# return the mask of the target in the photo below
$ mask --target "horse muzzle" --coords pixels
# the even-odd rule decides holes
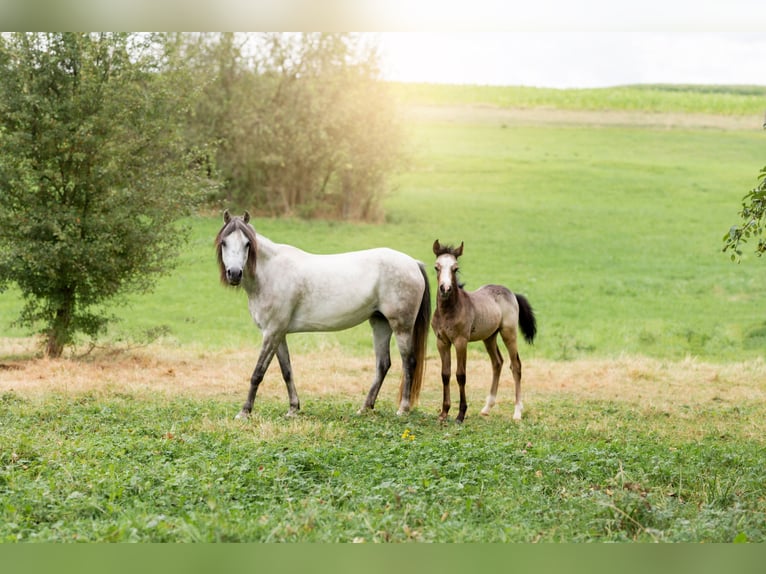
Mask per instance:
[[[232,286],[237,286],[241,283],[243,274],[242,269],[232,268],[226,270],[226,276],[228,283]]]

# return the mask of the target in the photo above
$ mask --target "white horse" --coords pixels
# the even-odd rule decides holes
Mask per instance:
[[[311,254],[289,245],[275,243],[254,231],[247,211],[243,217],[231,216],[227,210],[224,214],[224,224],[215,239],[221,282],[229,286],[242,286],[247,294],[250,313],[263,335],[262,348],[252,375],[248,397],[237,418],[249,417],[258,388],[271,361],[276,353],[290,400],[288,416],[298,413],[300,405],[293,379],[286,337],[288,333],[344,330],[367,320],[372,327],[376,360],[376,374],[360,413],[373,408],[383,380],[391,365],[390,342],[393,333],[404,365],[397,414],[407,413],[417,402],[423,378],[430,317],[430,288],[424,265],[407,255],[387,248],[382,248],[330,255]]]

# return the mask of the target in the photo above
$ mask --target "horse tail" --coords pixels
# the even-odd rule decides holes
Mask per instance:
[[[526,297],[520,294],[515,294],[519,308],[519,325],[525,339],[529,344],[533,344],[537,331],[536,317],[530,303],[529,302]]]
[[[419,267],[424,280],[424,290],[413,330],[413,345],[415,356],[415,367],[412,378],[410,390],[410,402],[413,407],[417,405],[425,373],[428,334],[430,329],[431,307],[431,298],[429,281],[425,266],[422,262],[418,262]],[[400,385],[398,402],[401,402],[404,386],[404,374]]]

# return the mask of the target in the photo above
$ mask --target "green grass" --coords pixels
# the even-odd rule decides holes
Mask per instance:
[[[734,407],[714,403],[669,416],[666,411],[603,401],[568,401],[552,398],[532,408],[526,420],[515,426],[505,416],[471,417],[464,426],[440,425],[434,416],[415,413],[403,420],[387,409],[374,416],[351,416],[355,406],[345,401],[308,402],[298,419],[283,419],[284,402],[261,401],[252,423],[233,422],[228,401],[179,399],[149,401],[126,394],[75,397],[51,396],[41,402],[6,393],[0,400],[3,424],[0,428],[0,541],[365,541],[704,541],[763,540],[766,518],[763,492],[762,439],[752,440],[739,422],[744,417],[759,421],[766,414],[763,404]],[[593,416],[607,431],[592,429]]]
[[[586,110],[639,111],[665,113],[698,113],[728,115],[763,115],[766,90],[763,86],[642,85],[581,89],[563,89],[508,86],[446,85],[409,83],[390,83],[392,91],[404,104],[433,105],[490,105],[502,108],[542,108],[572,110]]]
[[[499,121],[474,123],[466,121],[417,122],[411,126],[411,166],[396,178],[396,189],[386,200],[387,222],[381,225],[255,218],[256,229],[270,238],[321,253],[385,245],[402,250],[432,265],[432,240],[466,243],[461,269],[468,288],[498,282],[528,296],[539,316],[540,336],[534,348],[522,347],[522,356],[568,359],[580,356],[610,357],[625,354],[678,359],[690,355],[713,361],[761,357],[764,320],[755,310],[766,307],[762,262],[753,256],[734,266],[721,251],[721,237],[736,220],[741,196],[756,184],[765,135],[759,131],[660,128],[643,126],[507,126]],[[217,217],[191,219],[192,239],[174,274],[162,279],[153,295],[131,297],[126,306],[115,310],[121,321],[114,325],[109,338],[141,340],[148,333],[164,333],[166,342],[216,349],[258,344],[260,338],[247,313],[243,293],[224,289],[218,284],[211,242],[220,224]],[[296,350],[314,349],[329,342],[359,353],[370,353],[370,329],[365,325],[345,333],[292,336]],[[0,296],[0,324],[9,325],[21,306],[12,292]],[[21,336],[26,332],[9,327],[7,336]]]
[[[303,415],[284,420],[285,401],[259,396],[252,422],[232,421],[242,396],[215,399],[164,395],[153,397],[114,391],[26,396],[21,389],[0,395],[0,541],[352,541],[764,541],[765,517],[762,422],[766,415],[761,381],[753,380],[749,400],[682,401],[667,408],[636,401],[537,394],[518,426],[510,421],[509,400],[487,419],[478,416],[475,401],[464,426],[439,425],[430,405],[401,420],[385,400],[375,416],[355,417],[357,400],[318,398],[303,392]],[[468,288],[498,282],[528,296],[538,314],[539,336],[534,347],[521,345],[522,360],[647,356],[673,362],[689,356],[721,364],[762,358],[766,339],[764,262],[751,255],[735,266],[721,251],[721,237],[736,219],[740,198],[755,185],[766,137],[761,131],[586,125],[508,125],[501,120],[472,122],[468,113],[460,119],[420,120],[410,124],[412,161],[386,202],[386,222],[380,225],[255,218],[256,229],[275,240],[324,253],[384,245],[400,249],[432,265],[432,240],[466,244],[461,269]],[[161,345],[210,352],[247,346],[255,353],[261,338],[247,312],[245,295],[219,285],[211,246],[220,218],[191,218],[191,240],[175,272],[161,279],[153,294],[128,297],[104,342],[139,341],[161,332]],[[761,113],[750,100],[763,94],[661,88],[662,98],[696,101],[688,110],[697,113]],[[290,336],[292,355],[336,345],[349,354],[372,357],[368,326],[340,333]],[[17,292],[0,294],[0,321],[3,337],[23,337],[27,332],[8,325],[21,308]],[[626,102],[644,90],[648,109],[666,110],[653,100],[654,88],[627,88]],[[457,96],[429,88],[427,102],[458,104]],[[495,89],[481,88],[465,101],[493,104]],[[598,92],[592,109],[605,109],[605,92]],[[586,95],[566,92],[549,96],[563,100]],[[232,377],[248,378],[252,362]],[[426,386],[439,385],[432,371]]]

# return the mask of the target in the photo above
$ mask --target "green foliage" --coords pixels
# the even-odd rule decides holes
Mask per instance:
[[[762,400],[734,412],[728,406],[715,403],[673,413],[627,403],[549,398],[534,405],[520,425],[509,421],[513,406],[486,419],[475,415],[464,425],[440,424],[434,415],[417,411],[404,419],[394,415],[394,406],[382,401],[378,414],[359,417],[347,400],[308,401],[301,416],[283,419],[284,401],[262,400],[252,422],[233,421],[231,400],[144,399],[130,394],[49,396],[29,401],[8,392],[0,398],[3,420],[0,439],[0,541],[281,542],[405,542],[554,542],[633,541],[698,542],[765,541],[763,439],[748,432],[766,414]]]
[[[758,241],[755,251],[759,257],[766,251],[766,237],[764,237],[764,229],[766,225],[766,167],[763,167],[759,175],[759,184],[744,196],[740,215],[743,222],[739,225],[732,226],[723,239],[724,244],[723,251],[731,251],[731,261],[740,261],[743,252],[740,248],[740,244],[746,242],[750,239],[757,239]]]
[[[19,320],[25,326],[41,325],[47,339],[46,352],[57,357],[78,331],[92,336],[102,331],[108,318],[100,305],[125,291],[150,289],[157,275],[169,271],[184,236],[173,222],[193,208],[204,184],[194,168],[198,153],[188,148],[182,135],[187,109],[180,81],[163,57],[162,45],[153,37],[127,34],[59,34],[14,34],[0,37],[0,216],[0,282],[16,282],[26,302]]]
[[[204,92],[198,103],[192,124],[192,132],[220,141],[216,160],[226,179],[224,194],[228,206],[235,204],[260,213],[360,220],[378,220],[382,213],[381,201],[387,189],[387,179],[401,159],[401,137],[388,86],[378,80],[377,54],[356,36],[348,34],[277,34],[182,36],[187,56],[204,84]]]

